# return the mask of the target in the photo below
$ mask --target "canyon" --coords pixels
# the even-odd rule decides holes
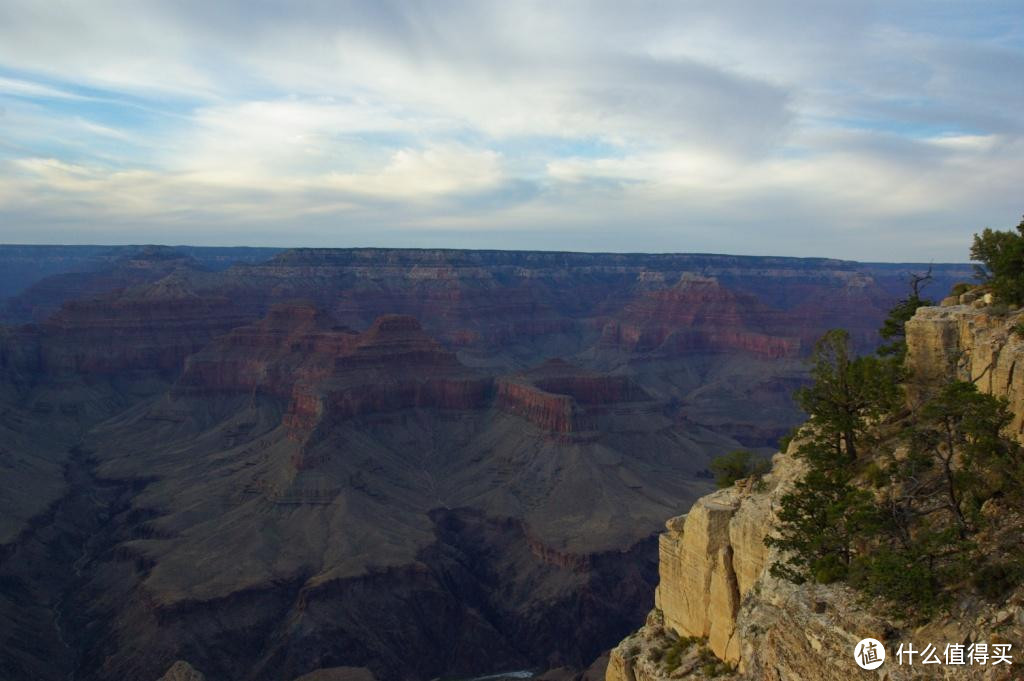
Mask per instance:
[[[687,606],[687,620],[704,618],[715,651],[739,661],[746,638],[716,612],[734,613],[760,573],[754,547],[763,496],[733,490],[705,508],[700,532],[658,534],[665,523],[711,491],[709,459],[742,446],[767,454],[781,435],[803,419],[789,397],[808,375],[804,359],[815,339],[834,325],[849,328],[859,349],[873,348],[884,312],[905,293],[907,276],[928,266],[767,257],[387,249],[226,249],[127,247],[83,251],[2,246],[0,262],[43,262],[8,270],[0,319],[0,677],[14,679],[206,678],[211,681],[316,678],[424,679],[478,675],[506,669],[583,669],[642,623],[654,604],[661,546],[662,575],[656,598],[670,625],[680,594],[665,575],[686,556],[704,556],[704,572],[684,578],[707,585],[715,603]],[[933,265],[936,292],[973,276],[967,265]]]

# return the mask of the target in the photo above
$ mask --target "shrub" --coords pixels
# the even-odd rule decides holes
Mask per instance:
[[[978,277],[991,287],[997,298],[1005,303],[1018,305],[1024,302],[1024,218],[1014,231],[996,231],[986,227],[980,234],[974,234],[974,241],[970,251],[971,258],[981,264],[976,269]]]
[[[926,557],[912,552],[881,548],[854,560],[850,572],[850,583],[868,595],[882,598],[902,614],[914,615],[926,619],[941,602],[938,586],[938,577],[929,567]]]
[[[768,472],[771,464],[765,459],[758,456],[747,450],[735,450],[725,455],[719,456],[712,460],[709,466],[715,477],[716,485],[720,488],[730,487],[738,480],[752,476],[760,476]]]
[[[987,313],[996,317],[1005,317],[1009,315],[1010,311],[1010,306],[1003,302],[997,302],[987,307]]]
[[[1006,561],[981,566],[974,571],[972,581],[975,587],[987,598],[993,601],[1002,601],[1008,593],[1019,585],[1024,579],[1024,565],[1019,561]]]
[[[960,282],[953,285],[951,290],[950,295],[955,296],[959,296],[965,293],[973,288],[972,284],[965,282]]]

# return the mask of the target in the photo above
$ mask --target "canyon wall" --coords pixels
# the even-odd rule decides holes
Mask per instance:
[[[900,642],[922,649],[930,643],[939,647],[940,657],[944,644],[995,641],[1011,642],[1017,656],[1024,641],[1024,589],[1019,589],[1002,604],[990,604],[971,598],[961,599],[949,614],[917,628],[903,628],[843,585],[794,584],[770,575],[769,566],[780,558],[776,550],[765,547],[763,540],[773,524],[782,497],[801,475],[801,465],[791,451],[775,455],[772,470],[755,489],[748,479],[699,499],[686,515],[669,520],[659,542],[659,577],[655,606],[644,627],[625,639],[611,653],[605,681],[647,681],[699,677],[708,658],[697,653],[702,648],[729,664],[745,679],[776,681],[799,679],[844,680],[863,672],[854,665],[854,647],[868,636],[885,642],[891,656]],[[980,304],[922,308],[907,325],[908,365],[915,377],[908,387],[908,399],[919,400],[948,379],[973,380],[981,390],[1007,398],[1013,415],[1012,430],[1020,440],[1024,418],[1024,373],[1016,364],[1024,361],[1024,339],[1014,330],[1024,319],[1024,313],[995,314],[990,307]],[[1009,672],[980,665],[956,666],[924,667],[934,678],[967,679],[1009,678]],[[892,681],[921,678],[922,665],[899,664],[891,658],[871,676]],[[702,639],[676,667],[666,665],[663,654],[680,636]]]
[[[154,248],[90,254],[90,264],[43,279],[21,276],[0,317],[0,677],[33,681],[155,679],[183,659],[214,681],[274,681],[346,665],[369,668],[381,681],[481,675],[499,669],[584,666],[639,624],[653,604],[659,527],[709,490],[708,458],[736,448],[769,444],[800,418],[788,395],[807,378],[802,358],[812,339],[840,319],[850,323],[860,346],[869,346],[883,313],[904,290],[906,272],[922,268],[818,259],[389,249],[297,249],[258,261],[246,253]],[[686,606],[695,628],[728,652],[742,639],[728,624],[757,568],[742,517],[757,495],[730,500],[729,531],[696,543],[677,537],[689,555],[706,556],[701,579],[715,585],[715,599]],[[935,266],[944,283],[968,275],[969,267]],[[29,251],[0,247],[0,265],[23,258]],[[658,598],[679,598],[667,584]]]

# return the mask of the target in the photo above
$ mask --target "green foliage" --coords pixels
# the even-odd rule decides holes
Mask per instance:
[[[969,510],[964,503],[972,499],[975,506],[996,495],[1019,500],[1024,482],[1024,460],[1020,445],[1002,434],[1012,420],[1006,399],[979,392],[973,383],[956,381],[946,386],[922,407],[918,422],[911,430],[913,447],[926,450],[941,465],[948,492],[948,502],[955,515],[962,517]]]
[[[1024,302],[1024,219],[1013,231],[996,231],[986,227],[980,234],[975,234],[970,253],[971,259],[981,264],[976,269],[978,277],[991,287],[998,299],[1005,303],[1019,305]]]
[[[808,471],[781,500],[775,534],[765,540],[768,545],[782,549],[786,557],[771,567],[773,574],[798,582],[813,581],[825,584],[846,578],[854,553],[854,542],[865,530],[877,524],[877,513],[870,494],[853,483],[860,464],[857,449],[870,438],[871,427],[900,404],[899,367],[891,359],[874,356],[854,357],[846,331],[832,330],[816,344],[812,359],[812,385],[798,392],[797,399],[808,415],[808,439],[796,450],[796,455],[807,463]]]
[[[868,426],[889,412],[901,399],[899,380],[901,376],[900,367],[894,362],[874,356],[854,357],[848,332],[835,329],[829,331],[816,343],[812,356],[811,385],[798,391],[796,397],[800,406],[809,416],[809,424],[819,437],[830,441],[837,454],[841,451],[851,460],[856,460],[858,445],[867,432]]]
[[[852,467],[844,457],[837,461],[832,458],[834,451],[811,442],[800,448],[799,455],[808,461],[809,472],[794,485],[794,490],[781,498],[776,534],[767,538],[765,543],[783,550],[787,558],[771,567],[772,574],[799,583],[810,580],[821,583],[829,583],[845,578],[853,555],[852,543],[862,529],[873,524],[874,508],[869,494],[852,485]]]
[[[974,286],[967,282],[960,282],[953,285],[950,294],[952,296],[959,296],[968,291]]]
[[[1001,433],[1010,420],[1005,401],[979,392],[973,383],[955,381],[948,384],[926,402],[903,429],[901,440],[905,447],[898,453],[878,453],[871,474],[885,496],[876,524],[862,540],[868,548],[853,563],[849,581],[870,596],[882,597],[904,615],[926,619],[947,601],[949,589],[965,580],[971,568],[984,563],[985,556],[979,556],[975,541],[981,503],[995,494],[1004,494],[1007,487],[1019,488],[1009,469],[995,464],[1004,461],[1010,468],[1019,457],[1019,447]]]
[[[720,676],[734,673],[736,669],[733,665],[719,659],[712,653],[705,643],[698,651],[698,663],[703,674],[711,679]]]
[[[716,485],[720,488],[730,487],[738,480],[752,476],[759,477],[770,471],[770,462],[746,450],[740,449],[715,458],[710,462],[709,467],[715,476]]]
[[[972,576],[972,583],[985,597],[997,602],[1005,598],[1008,593],[1024,581],[1024,560],[1018,558],[1014,560],[1004,559],[981,565],[974,570]]]
[[[918,308],[925,306],[934,305],[933,301],[923,298],[921,294],[921,289],[931,278],[931,269],[925,274],[912,274],[910,278],[910,294],[905,298],[900,300],[889,312],[879,332],[882,339],[887,342],[878,348],[878,355],[885,357],[893,357],[901,362],[906,353],[905,332],[905,325],[914,315]]]
[[[668,647],[662,649],[662,663],[665,669],[669,672],[675,671],[682,664],[682,656],[690,650],[695,645],[700,643],[702,639],[695,637],[683,637],[675,639]]]
[[[950,589],[965,582],[978,565],[988,565],[976,546],[981,504],[994,497],[1024,507],[1024,459],[1020,446],[1003,434],[1011,419],[1005,400],[979,392],[973,383],[954,381],[927,400],[899,432],[899,451],[884,449],[854,460],[834,444],[837,421],[821,420],[822,429],[796,451],[807,463],[808,471],[781,500],[775,532],[765,542],[784,551],[785,559],[771,567],[773,574],[793,581],[826,583],[845,580],[871,598],[881,599],[894,611],[915,619],[928,618],[947,602]],[[992,586],[982,589],[986,594],[1003,593],[1024,578],[1024,568],[1006,561],[990,568]]]
[[[929,564],[928,557],[914,548],[906,549],[883,546],[857,558],[851,568],[850,583],[870,596],[903,605],[926,620],[940,604],[939,577]]]
[[[927,619],[948,603],[951,594],[971,583],[988,598],[998,599],[1024,581],[1024,560],[1019,553],[1019,530],[1000,533],[1007,510],[1017,518],[1024,509],[1024,450],[1004,433],[1012,420],[1006,400],[980,392],[972,382],[952,381],[912,409],[903,400],[905,324],[920,306],[929,303],[920,296],[920,284],[931,275],[911,278],[911,294],[892,309],[879,333],[886,341],[875,355],[855,357],[846,331],[831,330],[814,346],[810,385],[797,393],[796,398],[808,415],[795,456],[806,463],[806,472],[780,500],[776,525],[764,543],[780,549],[783,557],[770,568],[773,574],[799,583],[844,581],[908,619]],[[987,231],[977,238],[971,255],[984,264],[986,278],[1002,301],[1024,301],[1024,220],[1015,234]],[[1023,322],[1013,332],[1024,335]]]

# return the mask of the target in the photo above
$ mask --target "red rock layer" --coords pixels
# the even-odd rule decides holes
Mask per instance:
[[[311,304],[295,304],[275,306],[264,320],[232,331],[189,359],[184,372],[175,389],[175,395],[256,392],[288,400],[284,422],[300,440],[322,423],[408,408],[472,409],[486,407],[491,397],[492,379],[464,368],[455,357],[424,333],[417,320],[407,316],[389,315],[381,317],[364,333],[329,327],[325,317]]]
[[[627,376],[602,374],[571,365],[558,358],[522,374],[498,379],[498,406],[531,422],[538,427],[549,432],[565,434],[592,429],[597,425],[586,407],[597,407],[600,412],[600,406],[650,400],[649,396]]]
[[[40,338],[42,369],[50,373],[73,372],[85,374],[111,374],[134,371],[177,371],[181,369],[184,359],[204,346],[214,337],[244,322],[227,299],[214,297],[146,298],[122,298],[69,302],[48,321],[37,328]]]
[[[497,384],[498,406],[529,421],[541,429],[557,433],[568,434],[574,430],[574,418],[575,404],[573,398],[567,395],[553,394],[530,384],[507,379],[499,379]]]
[[[660,351],[675,354],[697,351],[704,352],[720,352],[739,351],[763,357],[774,358],[794,355],[801,349],[800,340],[794,336],[770,333],[769,329],[786,327],[786,314],[766,307],[754,297],[725,289],[715,279],[685,274],[673,288],[647,292],[626,306],[617,320],[609,322],[602,331],[603,344],[636,352]]]

